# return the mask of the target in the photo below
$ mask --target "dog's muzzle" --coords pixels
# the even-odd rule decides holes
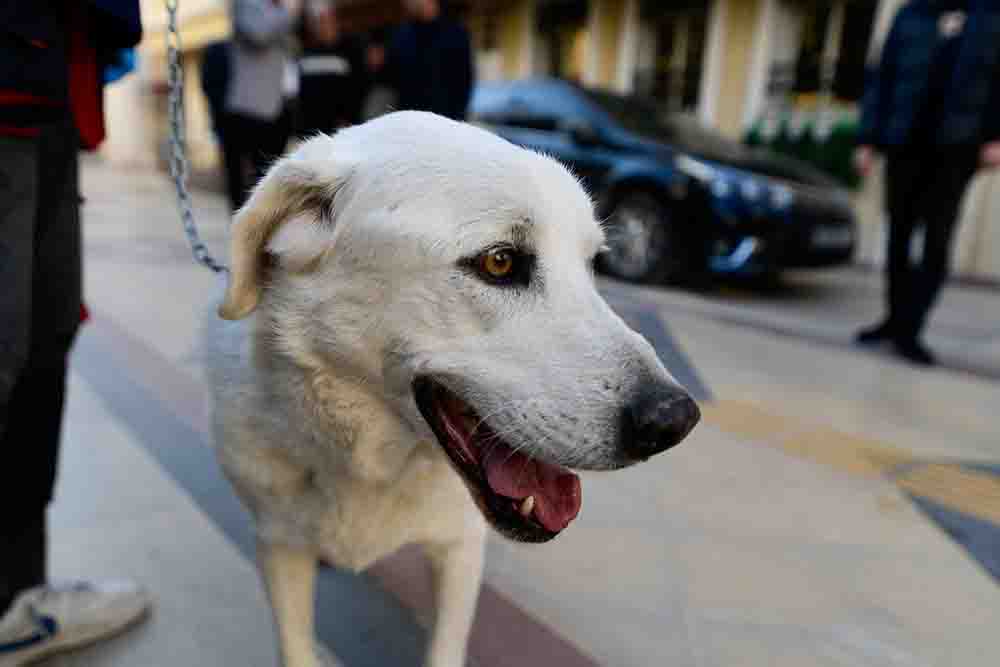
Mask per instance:
[[[582,500],[581,480],[574,472],[554,461],[541,459],[506,441],[502,433],[492,427],[460,396],[435,379],[424,376],[413,381],[414,397],[420,412],[486,518],[500,533],[518,541],[543,542],[554,538],[578,516]],[[622,411],[618,428],[618,442],[610,448],[608,459],[598,465],[583,465],[589,469],[611,469],[624,467],[649,458],[676,445],[693,429],[700,417],[699,409],[689,395],[674,385],[655,385],[642,390]]]

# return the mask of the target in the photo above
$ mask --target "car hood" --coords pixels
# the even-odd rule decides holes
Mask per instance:
[[[681,137],[672,139],[670,143],[656,142],[647,140],[643,142],[662,156],[672,156],[681,153],[712,163],[789,182],[817,188],[827,188],[840,189],[839,184],[831,177],[804,161],[784,156],[765,148],[749,147],[735,141],[714,141],[710,146],[697,141],[687,141]]]

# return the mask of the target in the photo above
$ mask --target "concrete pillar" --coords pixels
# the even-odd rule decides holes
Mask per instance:
[[[700,121],[707,125],[712,125],[716,123],[721,83],[723,58],[727,47],[725,27],[728,19],[728,8],[731,0],[711,0],[708,14],[706,43],[704,57],[704,65],[700,85],[697,115]]]
[[[104,101],[107,137],[100,150],[101,156],[112,162],[123,165],[150,168],[156,166],[156,139],[147,81],[138,73],[134,73],[106,88]]]
[[[513,79],[526,77],[533,74],[534,66],[535,16],[536,0],[519,0],[510,4],[498,17],[499,29],[498,39],[501,56],[503,76]]]
[[[625,24],[627,5],[626,0],[594,0],[601,5],[599,28],[600,34],[598,45],[598,85],[603,88],[614,89],[617,78],[618,64],[621,57],[623,34]]]
[[[963,269],[970,274],[1000,282],[1000,177],[994,173],[981,177],[979,184],[981,195],[980,215],[973,221],[975,227],[968,264]]]
[[[588,11],[585,35],[584,62],[582,76],[583,83],[588,86],[600,86],[600,64],[603,38],[603,29],[604,15],[608,9],[605,0],[589,0],[588,5]]]
[[[876,13],[875,22],[875,28],[873,31],[869,46],[869,60],[876,60],[881,52],[881,47],[897,12],[908,0],[879,0],[878,8]]]
[[[757,45],[759,18],[766,0],[722,0],[725,7],[722,23],[724,50],[721,60],[715,125],[725,133],[735,138],[742,134],[744,115],[748,97],[752,63]]]
[[[840,56],[843,30],[846,10],[845,0],[835,0],[832,6],[824,38],[824,46],[821,56],[819,115],[817,119],[817,125],[818,137],[828,137],[834,122],[832,115],[834,99],[833,87],[837,64]]]
[[[767,88],[769,83],[771,68],[774,61],[774,32],[787,28],[779,24],[778,0],[764,0],[758,15],[754,51],[752,55],[748,75],[746,99],[742,122],[744,127],[748,127],[757,120],[764,110],[768,101]]]
[[[678,75],[670,78],[671,89],[668,93],[667,98],[671,107],[671,111],[680,111],[683,105],[684,74],[687,68],[688,52],[688,44],[690,37],[690,18],[686,15],[677,19],[673,35],[673,51],[670,57],[670,71]]]
[[[840,55],[843,29],[846,9],[844,0],[836,0],[831,7],[831,11],[824,37],[824,46],[821,57],[821,89],[824,95],[829,95],[833,85],[833,81],[836,73],[836,66]]]
[[[641,34],[640,11],[639,0],[625,0],[622,19],[621,34],[619,42],[619,55],[615,74],[614,89],[619,93],[628,94],[633,91],[635,73],[637,68]]]

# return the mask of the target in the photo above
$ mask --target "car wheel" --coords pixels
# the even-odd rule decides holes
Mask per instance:
[[[650,194],[635,191],[626,193],[616,198],[610,208],[606,223],[607,249],[599,257],[599,268],[608,275],[631,282],[648,283],[657,283],[677,280],[683,273],[681,239],[670,210]]]

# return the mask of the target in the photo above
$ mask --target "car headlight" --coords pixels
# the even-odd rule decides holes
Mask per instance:
[[[731,194],[732,188],[728,180],[722,177],[718,177],[711,182],[711,191],[714,196],[720,199],[725,199]]]
[[[761,197],[763,190],[762,186],[755,180],[751,179],[744,179],[740,185],[740,192],[743,198],[750,203],[754,203]]]
[[[711,165],[686,155],[681,154],[675,158],[675,167],[682,173],[702,183],[708,184],[716,180],[719,175],[719,171]]]
[[[794,192],[787,185],[777,184],[771,188],[771,204],[777,209],[783,209],[787,208],[793,203],[794,197]]]

